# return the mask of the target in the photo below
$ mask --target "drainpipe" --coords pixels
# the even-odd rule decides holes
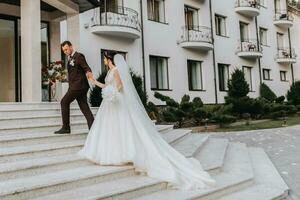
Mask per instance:
[[[210,16],[211,33],[212,40],[213,46],[214,47],[212,51],[213,55],[213,62],[214,76],[214,80],[215,96],[215,104],[218,104],[218,95],[216,75],[216,62],[215,53],[214,38],[213,21],[212,3],[212,0],[209,0]]]
[[[292,56],[292,52],[291,39],[290,28],[288,28],[288,33],[289,47],[290,53],[289,51],[290,55],[290,58],[292,58],[293,54]],[[294,75],[294,67],[292,62],[291,65],[291,67],[292,81],[293,86],[295,82]],[[288,0],[286,0],[286,5],[287,15],[289,14],[288,11]]]
[[[292,56],[293,51],[292,53],[291,41],[290,28],[288,28],[288,36],[289,42],[290,58],[292,58],[293,54]],[[292,81],[293,86],[295,82],[294,75],[294,68],[293,63],[291,63],[291,67]]]
[[[140,7],[141,23],[141,34],[142,50],[142,57],[143,73],[143,87],[145,93],[146,91],[146,84],[145,69],[145,55],[144,34],[143,18],[143,3],[142,1],[144,0],[140,0]]]
[[[258,48],[259,52],[261,50],[259,37],[258,24],[257,15],[255,18],[256,33],[257,41]],[[261,58],[258,58],[259,71],[260,83],[261,84],[262,84],[262,80],[261,67]]]

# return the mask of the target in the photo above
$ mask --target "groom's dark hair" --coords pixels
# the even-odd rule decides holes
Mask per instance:
[[[66,46],[64,45],[72,46],[72,43],[69,41],[68,40],[64,41],[62,44],[61,42],[61,47]]]

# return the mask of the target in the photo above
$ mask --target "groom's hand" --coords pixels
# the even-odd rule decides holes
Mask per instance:
[[[93,79],[93,74],[91,72],[87,72],[86,75],[88,79],[89,80],[93,80],[94,78]]]

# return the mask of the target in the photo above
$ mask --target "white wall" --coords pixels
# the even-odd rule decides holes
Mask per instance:
[[[157,104],[162,103],[152,96],[154,92],[150,88],[150,80],[149,55],[154,55],[168,57],[169,61],[168,66],[170,91],[158,91],[161,93],[172,97],[178,100],[185,94],[189,94],[192,98],[198,96],[206,103],[215,103],[215,93],[214,74],[213,55],[212,51],[204,52],[197,50],[186,49],[179,46],[178,41],[181,35],[184,22],[184,6],[185,4],[199,9],[199,25],[211,27],[210,20],[209,1],[183,0],[177,1],[165,0],[166,16],[166,24],[155,22],[148,20],[147,11],[147,0],[143,0],[144,28],[145,51],[146,81],[147,92],[149,96],[149,100]],[[235,12],[235,4],[236,0],[228,0],[224,1],[212,0],[213,18],[213,29],[215,24],[214,14],[219,14],[227,17],[227,25],[228,37],[217,36],[214,30],[215,45],[217,89],[218,103],[223,103],[227,93],[219,91],[217,63],[230,64],[230,74],[236,68],[242,69],[242,66],[248,66],[252,67],[252,75],[253,91],[248,94],[252,97],[259,96],[260,77],[259,76],[259,64],[258,59],[249,59],[241,58],[236,55],[240,37],[239,24],[240,21],[249,23],[249,35],[250,39],[256,39],[256,31],[255,18],[246,17]],[[84,28],[85,24],[92,24],[91,19],[94,15],[94,9],[80,14],[80,51],[85,54],[88,62],[95,74],[99,73],[101,68],[100,55],[101,49],[109,49],[127,52],[127,60],[130,65],[142,75],[142,43],[141,39],[134,40],[124,39],[117,37],[92,34],[89,28]],[[263,56],[261,59],[261,69],[266,68],[271,69],[271,81],[262,80],[278,95],[285,95],[292,81],[291,74],[291,68],[289,64],[279,64],[274,60],[277,53],[277,47],[276,32],[284,33],[286,46],[288,46],[288,34],[287,29],[281,29],[273,25],[274,7],[273,1],[267,1],[267,5],[261,8],[258,18],[258,27],[268,28],[268,46],[263,46]],[[202,66],[204,85],[205,91],[189,91],[188,86],[187,61],[189,59],[203,61]],[[292,44],[298,44],[298,29],[300,21],[298,16],[292,30]],[[140,1],[136,0],[134,1],[124,0],[124,6],[132,8],[140,14]],[[280,70],[287,70],[288,82],[284,82],[280,81]],[[62,41],[66,39],[66,24],[62,21],[61,26],[62,33],[61,36]],[[300,79],[298,74],[300,74],[299,67],[299,56],[298,62],[295,66],[295,73],[296,79]],[[297,54],[300,55],[300,48],[297,48]],[[285,7],[285,0],[282,0],[283,7]]]

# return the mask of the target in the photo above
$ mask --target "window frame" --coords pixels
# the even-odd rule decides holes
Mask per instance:
[[[271,77],[271,69],[263,68],[262,70],[263,76],[263,80],[268,80],[268,81],[272,80]],[[265,76],[265,72],[269,73],[268,74],[268,77]]]
[[[287,75],[287,71],[281,70],[280,71],[280,81],[284,82],[288,82]],[[282,73],[284,75],[284,79],[282,79]]]
[[[227,17],[219,14],[215,14],[215,26],[216,32],[215,32],[217,36],[226,37],[228,37],[227,28]],[[222,33],[221,29],[216,28],[218,27],[217,24],[217,19],[222,19],[224,22],[224,30],[225,28],[224,33],[224,35],[222,35]]]
[[[147,19],[150,21],[159,23],[164,24],[168,24],[166,18],[165,0],[151,0],[147,0]],[[149,15],[149,9],[150,9],[148,5],[148,2],[150,1],[162,1],[163,3],[163,18],[164,18],[163,20],[159,19],[160,20],[151,19]],[[159,15],[160,17],[160,12]]]
[[[216,64],[218,65],[218,77],[219,85],[218,83],[219,87],[219,91],[222,92],[228,92],[228,82],[230,81],[230,77],[228,76],[230,76],[229,69],[230,65],[228,64],[220,63]],[[224,87],[224,89],[221,89],[221,85],[220,72],[220,68],[222,65],[224,68],[224,65],[227,69],[228,80],[227,81],[227,85],[225,85],[225,82],[223,83]],[[225,80],[224,76],[222,79],[225,81]]]
[[[203,70],[202,65],[203,61],[197,60],[187,59],[187,65],[188,79],[188,83],[189,91],[205,91],[203,81]],[[201,89],[194,89],[192,83],[192,81],[191,72],[192,74],[189,63],[192,63],[190,62],[200,63],[200,70],[201,80],[200,78],[201,82]]]
[[[249,88],[250,92],[254,92],[253,87],[253,80],[252,71],[253,67],[247,66],[242,66],[242,69],[244,70],[242,70],[244,74],[246,80],[249,85]],[[246,78],[245,69],[250,69],[250,83],[248,82]]]
[[[169,57],[153,55],[149,55],[149,62],[150,78],[150,86],[152,91],[170,91],[169,76]],[[157,64],[158,62],[156,61],[156,88],[153,88],[151,82],[152,81],[151,78],[151,58],[159,59],[158,58],[166,59],[166,70],[167,76],[166,74],[167,80],[167,88],[158,88],[159,85],[158,80],[158,64]]]

